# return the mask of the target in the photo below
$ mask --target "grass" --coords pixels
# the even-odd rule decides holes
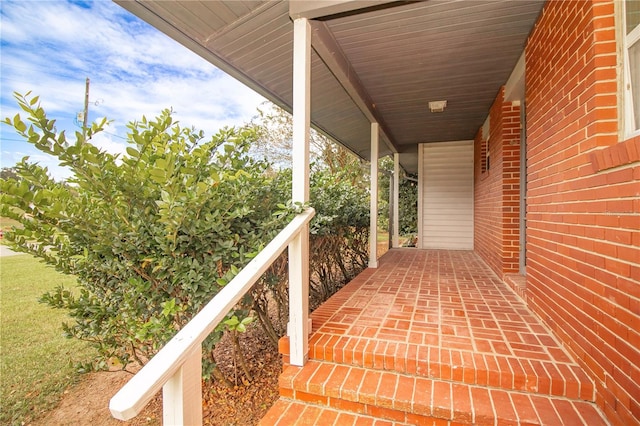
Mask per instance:
[[[80,376],[74,367],[77,363],[90,361],[96,352],[86,344],[74,339],[67,339],[62,334],[61,323],[68,318],[65,312],[53,309],[36,301],[42,294],[60,285],[75,287],[75,278],[61,274],[30,256],[23,255],[0,258],[0,424],[20,425],[28,423],[56,405],[67,386],[76,382]]]

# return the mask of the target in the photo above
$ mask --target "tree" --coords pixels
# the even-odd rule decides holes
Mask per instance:
[[[17,172],[15,167],[3,167],[0,171],[0,179],[19,179]]]
[[[410,177],[400,177],[399,188],[399,235],[409,235],[417,233],[417,209],[418,197],[417,184],[416,179]],[[381,160],[380,167],[381,172],[380,176],[379,191],[379,198],[380,202],[379,215],[380,221],[384,227],[388,227],[389,215],[389,193],[390,177],[393,173],[393,161],[390,157],[386,157]]]
[[[292,115],[283,109],[269,102],[264,102],[258,110],[258,115],[254,118],[253,123],[256,127],[258,132],[258,137],[255,144],[251,147],[251,152],[258,157],[267,158],[280,169],[291,168],[292,136]],[[315,170],[326,170],[334,174],[340,174],[343,179],[348,178],[354,186],[368,187],[369,170],[360,159],[344,147],[312,128],[310,134],[310,150],[311,162]]]

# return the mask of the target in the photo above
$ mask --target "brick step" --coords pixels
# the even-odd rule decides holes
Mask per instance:
[[[332,408],[313,405],[295,401],[285,398],[280,398],[257,425],[262,426],[290,426],[294,425],[317,426],[339,425],[370,426],[402,426],[407,425],[409,423],[389,421],[362,414],[358,414]]]
[[[594,404],[581,400],[537,394],[428,378],[390,371],[382,371],[315,360],[310,360],[304,368],[288,366],[280,377],[280,393],[283,398],[306,404],[394,421],[400,424],[427,424],[440,423],[489,425],[500,424],[555,425],[603,425],[607,424]]]
[[[411,375],[460,383],[483,386],[577,399],[595,402],[595,391],[593,383],[579,366],[567,358],[565,362],[561,362],[445,348],[407,343],[400,343],[349,336],[334,336],[330,338],[326,335],[314,335],[310,342],[310,359],[384,371],[394,371]],[[284,362],[288,364],[288,337],[280,340],[280,351],[284,357]]]

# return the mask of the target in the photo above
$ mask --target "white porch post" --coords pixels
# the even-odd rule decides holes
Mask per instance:
[[[305,203],[309,201],[309,143],[310,121],[310,78],[311,32],[309,22],[305,17],[294,20],[293,73],[293,141],[292,164],[292,201]],[[290,315],[288,331],[290,339],[290,364],[303,367],[308,358],[308,336],[309,332],[308,317],[309,282],[309,229],[308,224],[289,245],[289,311]]]
[[[379,124],[375,122],[371,124],[371,140],[370,183],[370,242],[370,253],[368,267],[373,268],[377,268],[378,264],[377,255],[377,221],[378,199],[378,163],[379,141]]]
[[[399,188],[400,176],[399,157],[399,153],[394,153],[393,157],[394,161],[393,198],[393,225],[392,227],[393,231],[393,235],[389,237],[391,237],[392,243],[392,247],[395,248],[399,247]]]
[[[187,358],[178,373],[174,374],[163,386],[163,423],[167,425],[202,425],[203,421],[202,404],[202,346],[198,344],[196,348]]]

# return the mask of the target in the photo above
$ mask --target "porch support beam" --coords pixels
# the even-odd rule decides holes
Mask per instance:
[[[325,64],[361,111],[370,122],[379,124],[379,132],[384,142],[392,153],[399,152],[393,139],[381,115],[377,110],[375,104],[372,100],[349,61],[325,23],[320,21],[312,21],[311,24],[313,37],[312,44],[314,50]]]
[[[387,3],[394,3],[380,0],[322,0],[318,1],[300,0],[290,0],[289,5],[289,14],[292,19],[302,18],[312,19],[339,14],[353,12],[364,8],[384,6]]]
[[[394,153],[393,158],[394,162],[393,185],[393,225],[392,227],[393,233],[391,237],[392,243],[392,247],[395,248],[399,247],[399,188],[400,176],[399,153]]]
[[[294,20],[293,69],[293,138],[292,161],[292,200],[296,202],[307,203],[309,199],[309,151],[310,129],[310,94],[311,32],[308,20],[304,18]],[[309,285],[309,226],[307,225],[289,245],[289,308],[290,320],[288,329],[290,340],[290,364],[302,367],[308,359],[308,336],[309,332],[308,315]]]
[[[378,160],[379,138],[379,124],[375,122],[371,124],[371,150],[370,173],[370,233],[369,237],[370,249],[370,253],[368,266],[371,268],[377,268],[378,264],[377,255],[377,221],[378,199]]]
[[[505,101],[523,101],[525,92],[525,54],[523,51],[518,61],[505,85],[504,97]]]

